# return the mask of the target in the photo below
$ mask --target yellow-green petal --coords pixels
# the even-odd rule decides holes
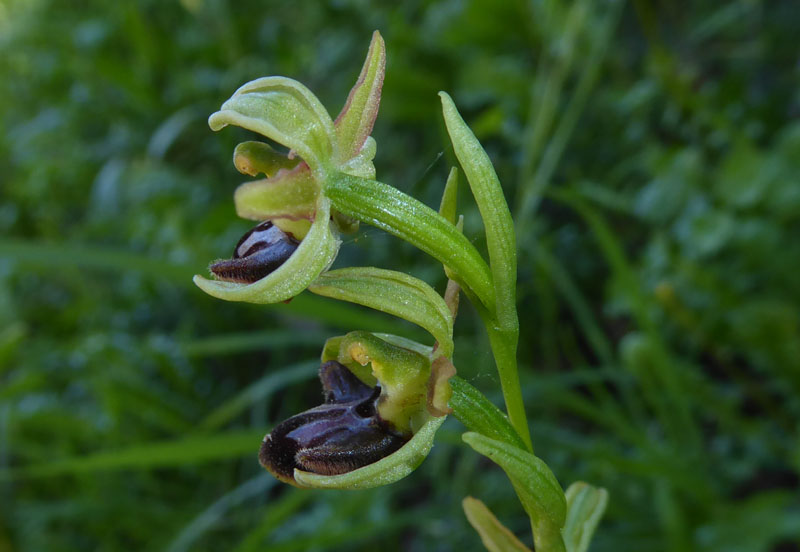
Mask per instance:
[[[278,218],[285,218],[294,220],[303,219],[313,220],[314,216],[319,188],[312,176],[307,166],[303,165],[290,171],[283,171],[272,178],[253,181],[240,185],[235,192],[234,199],[237,214],[242,218],[259,221],[270,220]]]

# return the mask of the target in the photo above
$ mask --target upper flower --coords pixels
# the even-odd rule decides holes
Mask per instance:
[[[299,82],[283,77],[265,77],[245,84],[209,118],[209,125],[215,131],[232,124],[254,131],[287,148],[288,155],[277,152],[264,142],[243,142],[234,151],[234,164],[240,172],[253,176],[263,174],[265,178],[243,184],[235,191],[234,199],[238,215],[262,223],[243,237],[234,251],[234,260],[215,263],[211,268],[218,280],[210,280],[198,275],[193,279],[199,287],[213,296],[227,300],[269,303],[287,300],[303,290],[333,263],[340,245],[339,232],[352,230],[357,222],[332,210],[330,202],[323,192],[325,181],[331,173],[342,173],[364,178],[375,178],[373,160],[377,145],[370,136],[378,110],[385,69],[385,46],[380,34],[376,30],[360,75],[340,114],[334,121],[313,93]]]

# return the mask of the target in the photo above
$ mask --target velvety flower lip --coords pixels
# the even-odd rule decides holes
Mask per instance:
[[[300,244],[291,233],[285,232],[270,221],[265,221],[249,231],[238,242],[231,259],[218,261],[208,268],[221,280],[243,283],[252,283],[265,277],[281,266],[284,262],[290,258]]]
[[[296,469],[311,473],[330,476],[346,473],[373,463],[394,452],[404,445],[410,437],[397,432],[392,425],[381,418],[377,411],[376,405],[381,394],[380,386],[371,387],[363,383],[348,369],[337,361],[330,361],[322,365],[320,374],[325,400],[324,404],[294,416],[279,424],[264,439],[259,454],[260,464],[282,481],[295,484],[294,474]]]

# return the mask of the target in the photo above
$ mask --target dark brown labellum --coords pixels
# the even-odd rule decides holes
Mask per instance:
[[[240,239],[235,248],[232,259],[219,261],[210,266],[210,270],[221,280],[243,283],[252,283],[265,277],[281,266],[292,255],[299,245],[299,242],[276,226],[270,221],[265,221],[250,230]]]
[[[375,406],[380,395],[380,387],[371,387],[363,383],[344,366],[336,361],[329,361],[320,368],[320,376],[325,396],[324,404],[292,417],[276,426],[272,432],[265,437],[259,453],[259,462],[279,479],[293,484],[295,468],[305,471],[325,475],[335,475],[349,472],[375,462],[399,449],[410,438],[394,431],[389,424],[380,419]]]

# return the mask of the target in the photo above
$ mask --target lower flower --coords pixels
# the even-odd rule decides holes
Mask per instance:
[[[366,488],[392,483],[406,476],[418,466],[431,450],[434,434],[445,418],[450,391],[448,380],[454,371],[442,368],[442,364],[453,367],[442,355],[430,360],[435,354],[431,348],[394,336],[364,332],[353,332],[344,336],[329,339],[323,351],[323,362],[319,374],[324,394],[323,404],[281,422],[264,438],[259,454],[259,462],[278,479],[297,486],[323,488]]]
[[[259,462],[280,480],[294,484],[294,469],[324,475],[336,475],[346,473],[375,462],[394,452],[404,445],[410,437],[395,430],[391,423],[381,419],[376,407],[381,391],[380,386],[371,387],[363,383],[348,369],[337,361],[329,361],[320,368],[320,376],[325,396],[324,404],[292,417],[281,423],[265,438],[259,453]]]

